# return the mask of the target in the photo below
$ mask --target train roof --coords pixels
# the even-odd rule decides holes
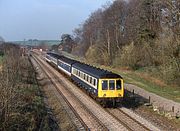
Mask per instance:
[[[73,63],[75,64],[71,65],[79,70],[84,72],[88,74],[97,78],[122,78],[120,75],[113,73],[109,71],[94,67],[83,63]]]
[[[74,67],[88,74],[97,78],[122,78],[121,76],[112,72],[102,69],[94,67],[90,65],[88,65],[84,63],[82,63],[78,61],[65,57],[65,56],[50,52],[46,53],[56,58],[61,60],[62,61],[63,61],[68,64],[72,65],[72,67]]]
[[[74,63],[78,62],[78,61],[68,58],[62,55],[56,53],[48,52],[47,54],[52,56],[53,57],[54,57],[61,60],[62,61],[68,64],[72,65]]]
[[[62,61],[71,65],[74,63],[78,62],[79,61],[73,60],[71,59],[63,56],[59,59]]]

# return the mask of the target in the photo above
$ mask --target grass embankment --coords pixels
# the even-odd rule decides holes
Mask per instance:
[[[111,67],[103,66],[96,64],[92,64],[94,65],[101,68],[106,69],[113,72],[121,75],[124,79],[125,83],[127,83],[135,85],[148,91],[156,94],[165,98],[170,99],[177,102],[180,102],[180,87],[176,86],[169,85],[165,84],[166,83],[159,79],[158,79],[155,77],[154,77],[142,70],[133,71],[133,70],[122,69]],[[83,61],[83,58],[81,58],[74,56],[70,54],[65,53],[63,54],[74,59],[78,60]]]
[[[166,83],[161,80],[151,76],[151,75],[139,70],[135,71],[131,70],[120,69],[109,67],[101,66],[102,68],[113,71],[114,72],[121,75],[124,79],[125,83],[132,84],[144,89],[148,91],[156,94],[165,98],[170,99],[177,102],[180,102],[180,88],[176,86],[164,84]]]

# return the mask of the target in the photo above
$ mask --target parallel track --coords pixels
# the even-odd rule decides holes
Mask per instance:
[[[33,57],[36,61],[47,76],[51,81],[54,86],[55,86],[57,90],[60,95],[70,108],[73,113],[75,114],[76,118],[73,118],[76,123],[77,128],[80,129],[85,130],[89,130],[89,128],[87,124],[83,121],[81,117],[74,108],[63,93],[55,83],[56,82],[60,83],[62,86],[63,88],[64,86],[62,80],[58,78],[55,74],[52,73],[50,69],[41,62],[41,60],[39,60],[35,57]],[[82,110],[86,111],[86,113],[87,117],[91,117],[91,120],[93,120],[94,126],[94,127],[98,127],[98,130],[108,130],[95,115],[88,110],[79,99],[76,99],[76,101],[78,101],[80,103],[81,107],[78,107]],[[75,97],[74,94],[73,95],[70,91],[69,92],[67,88],[62,89],[65,90],[69,93],[69,94],[71,97]]]
[[[65,97],[60,90],[57,89],[57,85],[55,84],[54,83],[51,79],[51,77],[47,74],[42,66],[35,57],[34,59],[37,63],[41,69],[42,69],[46,76],[50,81],[51,83],[56,89],[60,95],[59,96],[61,99],[62,97],[61,102],[62,103],[64,103],[63,106],[66,110],[67,111],[69,116],[72,118],[75,125],[78,129],[83,130],[88,130],[88,127],[77,113]]]
[[[129,115],[120,109],[107,109],[105,110],[113,116],[125,126],[128,130],[135,131],[135,130],[138,131],[149,131],[150,129],[146,127],[146,126],[139,122],[135,119],[133,118]]]

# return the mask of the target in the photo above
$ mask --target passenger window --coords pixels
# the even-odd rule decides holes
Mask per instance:
[[[96,86],[96,79],[94,79],[94,81],[93,85]]]
[[[108,81],[107,80],[103,80],[102,83],[102,90],[108,90]]]
[[[121,90],[121,80],[117,80],[116,83],[116,90]]]
[[[113,80],[109,80],[109,89],[111,90],[115,90],[115,81]]]
[[[87,74],[87,83],[89,80],[89,76]]]
[[[84,81],[86,77],[86,74],[84,74]]]
[[[80,76],[82,79],[83,77],[83,73],[81,71]]]
[[[90,81],[88,82],[92,83],[92,77],[90,77]]]

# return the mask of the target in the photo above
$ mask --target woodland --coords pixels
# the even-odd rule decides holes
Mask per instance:
[[[91,14],[87,20],[82,24],[78,28],[74,29],[74,34],[73,38],[77,45],[72,49],[72,54],[85,57],[88,62],[93,63],[97,63],[103,65],[115,67],[124,67],[129,68],[133,70],[142,70],[155,76],[163,80],[167,83],[173,84],[180,85],[180,27],[180,0],[130,0],[126,1],[122,0],[117,0],[112,3],[108,3]]]

